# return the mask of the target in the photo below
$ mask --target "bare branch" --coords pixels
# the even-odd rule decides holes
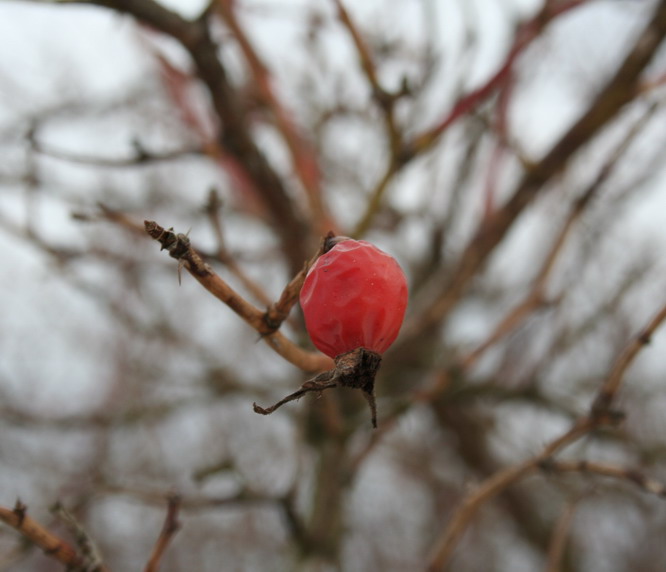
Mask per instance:
[[[248,302],[237,293],[207,264],[191,246],[188,238],[182,234],[177,235],[170,230],[166,230],[153,221],[145,221],[146,230],[150,236],[156,240],[168,251],[170,255],[183,263],[186,270],[212,294],[228,306],[260,334],[265,342],[277,353],[291,363],[306,371],[319,371],[329,368],[332,364],[332,360],[324,355],[305,351],[297,346],[278,331],[268,326],[265,319],[265,313]]]
[[[0,520],[20,532],[23,536],[43,550],[46,555],[74,569],[80,568],[83,564],[83,560],[70,544],[49,531],[36,521],[27,515],[27,507],[21,501],[17,501],[14,509],[0,507]]]
[[[145,568],[145,572],[158,572],[162,557],[172,539],[181,526],[178,517],[181,501],[180,495],[175,494],[170,494],[167,498],[168,504],[166,517],[160,534],[156,542],[149,560]]]
[[[614,75],[590,104],[586,111],[539,162],[526,172],[513,195],[502,208],[498,209],[491,218],[484,220],[460,257],[458,265],[446,287],[427,310],[417,317],[411,327],[422,331],[439,323],[461,297],[469,283],[494,249],[502,240],[516,219],[535,198],[549,180],[564,168],[572,155],[588,142],[604,127],[617,116],[621,109],[635,97],[640,74],[650,61],[666,35],[666,0],[662,0],[657,6],[652,18],[638,35],[632,48]]]

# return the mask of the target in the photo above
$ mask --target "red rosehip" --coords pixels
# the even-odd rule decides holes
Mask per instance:
[[[404,318],[408,297],[406,278],[396,260],[392,257],[368,242],[346,239],[336,244],[327,252],[319,257],[306,276],[300,295],[300,302],[304,313],[307,330],[314,344],[320,351],[333,358],[357,348],[365,348],[378,354],[385,352],[396,338]]]

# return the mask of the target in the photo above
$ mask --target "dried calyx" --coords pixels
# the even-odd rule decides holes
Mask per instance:
[[[377,427],[377,417],[374,393],[374,381],[381,362],[381,355],[365,348],[360,347],[340,355],[334,359],[336,367],[320,374],[314,378],[303,383],[300,389],[267,408],[262,408],[254,402],[253,407],[255,412],[264,415],[269,415],[284,404],[298,399],[307,393],[314,392],[321,392],[327,389],[342,387],[360,389],[369,405],[371,412],[372,427]]]

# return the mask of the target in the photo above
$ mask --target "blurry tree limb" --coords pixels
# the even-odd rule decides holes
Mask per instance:
[[[657,329],[666,319],[666,303],[658,311],[642,331],[637,334],[634,338],[623,350],[617,358],[609,374],[599,390],[591,408],[591,415],[605,414],[609,411],[618,392],[623,382],[627,370],[634,361],[639,352],[647,345],[649,344],[654,333]]]
[[[567,432],[547,445],[541,453],[522,463],[507,468],[496,473],[481,484],[464,498],[461,505],[455,512],[447,526],[437,541],[429,559],[428,572],[438,572],[444,569],[451,558],[460,538],[482,505],[496,496],[507,488],[539,468],[539,464],[588,433],[594,427],[594,423],[588,418],[581,418]]]
[[[215,0],[214,4],[222,18],[236,39],[253,76],[259,94],[272,113],[278,130],[284,139],[291,156],[294,170],[305,190],[309,202],[315,229],[318,234],[324,234],[336,226],[323,200],[319,168],[313,146],[309,144],[299,131],[293,119],[278,98],[273,87],[270,71],[260,57],[237,17],[235,1],[231,0]]]
[[[540,161],[536,163],[523,176],[511,198],[489,218],[483,220],[475,234],[463,252],[448,284],[422,315],[417,317],[411,327],[422,331],[439,323],[461,297],[470,282],[482,265],[512,227],[514,222],[551,179],[565,167],[572,155],[588,142],[607,124],[616,117],[620,110],[636,96],[641,73],[661,44],[666,34],[666,0],[661,0],[648,23],[639,33],[633,46],[613,76],[600,91],[583,114],[569,129]]]
[[[34,133],[30,133],[28,138],[33,150],[42,155],[72,163],[76,163],[93,167],[102,167],[117,168],[143,166],[160,162],[167,162],[192,155],[200,155],[204,152],[202,147],[193,147],[168,151],[155,152],[146,150],[138,141],[133,141],[134,152],[131,156],[123,158],[108,158],[59,150],[44,144],[35,137]]]
[[[664,498],[666,498],[666,484],[648,476],[638,469],[625,467],[607,463],[583,460],[575,460],[571,461],[563,460],[546,459],[541,463],[540,468],[547,474],[555,474],[576,473],[582,475],[610,477],[636,486],[645,492]]]
[[[36,521],[27,515],[27,506],[17,500],[14,509],[0,507],[0,520],[16,530],[33,543],[43,550],[46,555],[68,566],[73,570],[81,570],[85,563],[83,559],[70,544],[49,531]],[[102,568],[97,571],[102,572]]]
[[[523,300],[513,307],[497,325],[489,336],[477,347],[470,353],[462,358],[461,363],[462,368],[469,368],[475,363],[487,349],[495,345],[497,341],[513,331],[539,308],[550,303],[546,291],[548,279],[552,274],[557,261],[576,222],[580,219],[603,185],[617,168],[620,160],[636,138],[643,130],[660,107],[657,103],[653,103],[628,130],[627,134],[609,154],[594,180],[587,186],[579,197],[574,201],[549,250],[543,259],[543,263],[534,280],[531,288]]]
[[[419,153],[432,146],[447,129],[458,119],[471,111],[504,84],[512,74],[512,70],[519,55],[535,40],[542,34],[544,30],[552,21],[566,12],[590,1],[588,0],[569,0],[555,5],[549,2],[544,2],[542,9],[534,16],[520,26],[516,31],[513,44],[504,61],[496,72],[480,87],[460,98],[444,118],[434,127],[414,137],[409,144],[409,155]]]
[[[170,494],[167,498],[167,512],[161,532],[157,540],[145,569],[145,572],[158,572],[162,557],[173,537],[179,529],[181,525],[178,518],[181,500],[179,495],[175,494]]]
[[[568,539],[577,509],[577,499],[574,499],[566,505],[555,525],[547,555],[547,562],[545,572],[561,572]]]
[[[666,318],[666,305],[664,305],[637,336],[628,343],[612,367],[594,402],[589,415],[577,419],[568,431],[548,444],[540,453],[525,461],[497,472],[464,497],[460,506],[456,511],[435,544],[429,560],[428,572],[443,571],[451,558],[460,538],[481,506],[527,475],[552,462],[552,458],[564,448],[600,427],[614,427],[624,419],[622,412],[611,410],[612,402],[618,391],[627,369],[637,356],[639,351],[646,345],[657,328]]]
[[[366,232],[380,207],[382,198],[394,175],[405,165],[428,150],[439,141],[443,133],[458,120],[471,112],[498,90],[510,81],[515,63],[522,52],[543,33],[544,29],[555,19],[570,10],[584,4],[590,0],[570,0],[556,5],[546,2],[541,10],[533,17],[517,28],[512,46],[507,56],[496,72],[481,86],[461,97],[443,119],[433,127],[412,137],[410,141],[404,142],[396,126],[392,111],[395,99],[381,89],[367,48],[344,10],[340,0],[335,0],[341,11],[341,18],[349,28],[356,45],[366,74],[375,92],[385,94],[384,99],[387,103],[384,108],[391,144],[391,158],[383,175],[371,193],[366,209],[353,232],[353,236],[358,237]]]
[[[222,218],[221,216],[222,202],[216,189],[211,189],[209,193],[208,200],[205,209],[212,226],[217,242],[217,257],[220,262],[225,265],[228,269],[242,284],[252,295],[256,300],[265,306],[269,306],[272,302],[262,287],[248,276],[242,269],[231,254],[227,250],[222,227]],[[145,233],[145,228],[141,230]]]
[[[91,537],[74,515],[62,506],[61,502],[57,502],[51,510],[60,520],[64,522],[67,528],[74,538],[80,554],[85,563],[85,570],[96,571],[102,572],[106,570],[101,556],[99,550]]]
[[[282,334],[267,323],[266,314],[240,296],[197,254],[191,246],[187,237],[181,234],[177,235],[170,230],[166,230],[153,221],[145,221],[146,230],[150,236],[156,240],[168,251],[170,255],[183,263],[186,270],[212,294],[228,306],[258,332],[271,348],[289,362],[305,371],[319,371],[331,368],[333,363],[331,359],[321,354],[306,351],[297,346]]]
[[[244,109],[241,97],[229,80],[227,72],[218,55],[218,45],[211,36],[209,28],[210,11],[205,11],[199,19],[187,20],[153,0],[55,0],[63,4],[84,3],[108,8],[132,16],[140,22],[177,40],[189,53],[196,67],[197,74],[210,93],[213,106],[221,124],[218,143],[250,177],[269,214],[273,229],[281,239],[284,253],[293,272],[297,272],[306,256],[309,243],[310,231],[297,206],[288,193],[282,180],[272,167],[253,139],[248,117]]]

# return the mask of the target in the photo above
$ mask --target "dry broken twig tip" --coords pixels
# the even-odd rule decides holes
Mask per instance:
[[[154,239],[160,243],[163,249],[168,251],[170,256],[180,261],[188,272],[205,288],[243,319],[262,336],[262,338],[273,350],[295,366],[305,371],[314,372],[329,369],[332,364],[332,360],[322,354],[307,351],[299,347],[281,333],[268,326],[266,319],[266,313],[247,301],[229,286],[202,258],[193,248],[188,237],[183,234],[177,234],[171,229],[166,229],[153,221],[144,221],[146,232]]]

